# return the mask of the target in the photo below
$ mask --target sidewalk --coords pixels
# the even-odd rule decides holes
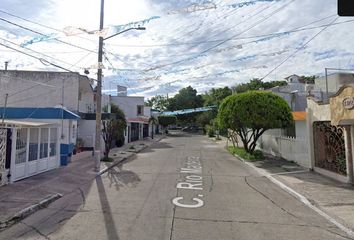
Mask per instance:
[[[349,236],[353,237],[354,227],[354,186],[336,181],[302,167],[292,162],[287,161],[283,159],[277,158],[267,154],[265,160],[253,162],[244,162],[247,164],[254,167],[260,173],[301,201],[316,211],[316,208],[325,213],[323,214],[319,213],[333,223],[336,222],[344,226],[342,230],[346,231]]]
[[[269,154],[265,154],[265,158],[264,160],[252,162],[243,160],[243,159],[237,156],[236,157],[259,172],[262,175],[266,177],[271,181],[301,201],[336,225],[339,223],[338,227],[344,231],[354,239],[354,186],[333,180],[329,178],[307,169],[293,162],[291,162],[281,158],[275,157]],[[226,138],[222,137],[222,140],[216,142],[221,146],[226,147]]]
[[[0,187],[0,231],[5,228],[10,226],[38,210],[45,207],[62,196],[80,190],[80,186],[93,180],[98,174],[94,171],[95,161],[91,151],[87,152],[83,152],[73,155],[71,162],[67,166],[56,169],[28,178],[19,181],[12,184]],[[119,148],[115,148],[111,150],[110,155],[114,160],[113,162],[101,162],[101,174],[111,167],[133,156],[137,153],[150,146],[155,142],[160,140],[165,136],[158,135],[153,139],[149,139],[137,141],[127,144]]]

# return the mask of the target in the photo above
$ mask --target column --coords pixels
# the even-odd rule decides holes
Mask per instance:
[[[349,183],[353,183],[353,164],[352,155],[353,157],[352,150],[352,142],[353,144],[352,137],[352,128],[350,125],[346,125],[345,127],[344,125],[345,133],[345,150],[346,156],[347,174],[347,182]]]

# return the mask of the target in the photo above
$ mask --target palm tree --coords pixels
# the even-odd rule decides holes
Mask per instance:
[[[158,123],[157,117],[156,119],[154,116],[151,116],[149,119],[149,125],[151,123],[152,124],[152,128],[151,137],[153,140],[154,132],[154,125],[157,125]]]

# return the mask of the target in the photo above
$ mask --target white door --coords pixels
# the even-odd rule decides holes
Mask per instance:
[[[40,128],[40,140],[39,153],[38,168],[38,172],[42,172],[48,170],[49,150],[48,152],[49,144],[49,128]]]
[[[40,143],[40,129],[38,128],[30,128],[29,135],[29,141],[28,160],[27,173],[28,176],[35,175],[38,171],[38,163],[40,146],[39,141]]]
[[[14,171],[12,171],[12,177],[15,181],[26,177],[27,176],[26,169],[27,169],[28,147],[29,129],[27,128],[23,128],[21,129],[17,129],[15,142],[16,141],[14,168]]]

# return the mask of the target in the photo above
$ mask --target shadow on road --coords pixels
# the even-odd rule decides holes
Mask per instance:
[[[112,214],[111,209],[107,196],[106,192],[101,176],[100,176],[96,178],[96,183],[99,195],[100,203],[104,218],[106,231],[107,233],[108,239],[117,240],[119,240],[118,232],[116,228],[114,220]]]
[[[141,180],[139,176],[135,173],[131,171],[127,170],[123,170],[123,165],[119,165],[117,166],[112,168],[107,172],[107,176],[110,181],[110,187],[114,186],[118,192],[120,187],[126,186],[129,187],[136,187],[137,185]]]

